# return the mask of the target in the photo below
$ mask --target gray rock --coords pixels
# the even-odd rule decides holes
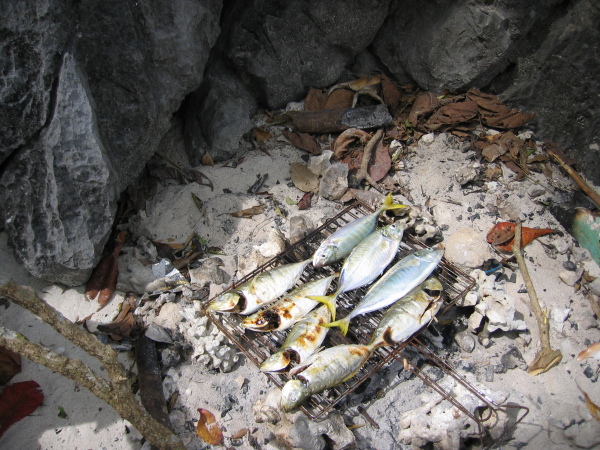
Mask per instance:
[[[4,159],[15,148],[19,149],[5,166],[0,180],[0,198],[7,230],[16,255],[33,275],[52,281],[72,285],[84,284],[99,259],[109,234],[120,192],[134,181],[157,148],[161,137],[169,128],[172,114],[178,109],[184,97],[200,84],[210,48],[217,38],[221,2],[217,0],[199,3],[191,0],[135,3],[86,0],[65,8],[59,0],[31,10],[2,5],[0,28],[9,38],[0,60],[3,69],[0,74],[0,91],[4,105],[0,111],[0,130],[6,129],[25,124],[20,132],[2,134],[0,158]]]
[[[282,107],[290,101],[302,98],[310,87],[325,87],[331,85],[339,78],[344,68],[353,58],[370,44],[387,15],[389,0],[347,1],[341,9],[337,3],[324,0],[315,0],[308,2],[280,2],[265,0],[255,0],[249,4],[239,1],[239,8],[232,7],[223,27],[228,40],[225,50],[230,60],[243,74],[248,83],[255,90],[258,100],[273,109]]]
[[[234,71],[220,60],[216,60],[210,64],[202,87],[189,97],[185,115],[185,129],[184,134],[187,154],[193,166],[199,165],[207,149],[215,162],[224,161],[232,157],[238,152],[243,135],[252,128],[253,124],[250,117],[256,112],[257,103],[248,88]]]
[[[319,194],[320,196],[329,200],[337,200],[341,198],[348,188],[348,177],[349,169],[347,164],[339,163],[334,163],[324,173],[319,188]]]
[[[217,257],[211,257],[201,262],[198,268],[189,269],[190,278],[191,284],[203,287],[210,283],[219,284],[224,284],[228,283],[230,278],[221,268],[224,264],[222,259]]]
[[[42,131],[36,144],[23,149],[10,161],[0,181],[0,195],[5,211],[5,225],[17,257],[34,276],[68,285],[77,285],[85,283],[97,261],[110,232],[116,208],[117,197],[115,173],[109,159],[94,118],[93,101],[84,76],[72,54],[67,52],[63,59],[56,96],[56,104],[50,123]]]
[[[475,337],[473,335],[470,330],[466,330],[465,332],[457,333],[455,337],[455,340],[458,346],[465,352],[470,353],[474,350],[476,343]]]
[[[73,18],[62,1],[36,2],[21,2],[2,1],[0,5],[0,79],[0,165],[15,150],[30,143],[39,133],[48,120],[53,87],[61,62],[60,54],[65,48],[69,35],[68,25]]]

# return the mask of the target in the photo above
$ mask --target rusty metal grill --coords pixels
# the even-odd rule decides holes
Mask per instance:
[[[425,382],[477,422],[483,439],[483,423],[487,417],[478,417],[474,411],[468,411],[440,386],[432,380],[428,380],[426,375],[415,366],[411,366],[401,352],[407,345],[411,345],[434,364],[455,378],[488,406],[489,414],[496,414],[502,407],[494,404],[461,377],[418,340],[415,335],[408,341],[392,347],[382,347],[376,350],[368,361],[355,376],[346,382],[322,393],[311,396],[300,408],[311,420],[321,417],[380,369],[396,360],[401,361]],[[340,227],[374,211],[362,202],[355,202],[297,243],[228,288],[233,289],[266,270],[285,264],[305,260],[311,257],[322,241]],[[287,332],[276,332],[262,333],[246,330],[240,326],[240,317],[235,314],[219,314],[205,310],[212,298],[203,304],[204,311],[210,319],[257,367],[283,344]],[[434,273],[444,285],[444,305],[439,313],[445,311],[461,299],[475,285],[475,280],[443,258]],[[343,344],[367,344],[384,311],[376,311],[353,319],[347,336],[343,336],[336,328],[329,332],[324,344],[327,347]],[[344,318],[360,300],[369,286],[339,295],[337,302],[337,318]],[[330,275],[340,270],[342,262],[333,265],[317,269],[309,265],[302,275],[299,284]],[[396,257],[390,266],[408,254],[425,246],[412,235],[405,234]],[[287,374],[264,373],[281,389],[289,379]],[[379,217],[382,223],[388,223],[392,220],[383,214]],[[510,406],[527,410],[517,404]],[[527,412],[512,425],[520,422]]]

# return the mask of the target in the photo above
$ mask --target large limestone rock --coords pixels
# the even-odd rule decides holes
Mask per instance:
[[[84,0],[75,4],[55,0],[21,10],[9,2],[1,2],[0,32],[10,38],[0,57],[0,94],[6,102],[0,110],[0,130],[9,130],[0,140],[0,157],[6,161],[0,180],[0,202],[10,240],[17,256],[33,275],[69,285],[83,284],[99,259],[114,219],[116,202],[122,190],[132,183],[156,150],[161,137],[169,128],[171,118],[185,97],[200,84],[209,53],[218,35],[221,0],[198,2],[191,0],[135,2]],[[18,119],[13,126],[13,113]]]

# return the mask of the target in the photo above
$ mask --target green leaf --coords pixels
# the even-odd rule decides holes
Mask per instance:
[[[63,419],[67,419],[68,417],[68,415],[62,406],[58,406],[59,414],[58,412],[58,417]]]
[[[287,197],[286,198],[286,203],[289,205],[297,205],[298,203],[299,202],[292,200],[289,196]]]

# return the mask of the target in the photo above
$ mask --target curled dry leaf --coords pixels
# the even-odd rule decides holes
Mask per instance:
[[[197,435],[207,443],[213,445],[220,445],[223,441],[223,436],[220,428],[215,419],[215,416],[209,411],[200,407],[198,411],[200,415],[197,426]]]
[[[487,234],[487,242],[491,244],[500,251],[507,252],[512,252],[516,227],[516,224],[511,222],[501,222],[493,226]],[[525,247],[535,239],[542,236],[556,232],[556,230],[535,228],[522,227],[521,248]]]
[[[265,204],[260,204],[249,208],[237,211],[233,213],[228,213],[231,215],[235,217],[242,218],[251,218],[256,215],[264,213],[266,206]]]
[[[204,155],[202,158],[201,163],[206,166],[214,166],[214,161],[211,155],[208,150],[206,150]]]
[[[304,192],[317,192],[319,185],[318,177],[305,165],[300,163],[292,163],[290,166],[290,172],[291,178],[295,186],[299,189]]]
[[[594,403],[586,392],[577,385],[578,389],[580,390],[583,395],[585,399],[586,405],[588,409],[592,415],[596,420],[600,422],[600,408]]]
[[[236,440],[242,439],[247,433],[248,435],[248,429],[244,428],[242,429],[241,429],[230,438]]]
[[[413,127],[417,125],[420,118],[429,114],[439,107],[439,101],[437,97],[431,92],[423,92],[417,96],[417,97],[414,101],[409,114],[408,120]]]
[[[283,134],[294,146],[298,148],[306,151],[314,155],[320,155],[322,151],[320,146],[313,136],[307,133],[298,133],[287,130],[283,130]]]
[[[378,144],[373,157],[372,158],[372,162],[368,169],[369,174],[373,180],[373,181],[377,182],[384,178],[390,170],[392,163],[391,158],[389,152],[389,147],[383,143],[383,138]]]
[[[334,159],[339,160],[343,159],[350,150],[354,144],[359,145],[361,149],[371,138],[370,134],[362,130],[355,128],[350,128],[341,133],[333,144]]]
[[[265,130],[258,128],[254,128],[253,131],[256,142],[261,143],[267,140],[272,139],[272,134]]]
[[[305,210],[309,209],[311,205],[311,201],[313,194],[312,192],[308,192],[303,195],[302,199],[298,202],[298,209],[301,210]]]
[[[101,308],[105,306],[112,297],[115,291],[119,273],[118,262],[118,257],[125,242],[127,232],[122,230],[118,235],[116,240],[117,244],[111,253],[103,257],[93,271],[91,276],[86,285],[85,297],[89,300],[93,300],[97,298]]]
[[[445,125],[454,125],[469,121],[477,116],[478,112],[478,108],[475,102],[466,100],[466,101],[451,103],[443,106],[436,110],[425,124],[423,128],[430,132],[434,131]]]
[[[523,113],[516,110],[511,110],[503,104],[497,96],[490,94],[486,94],[475,88],[471,88],[467,94],[468,99],[476,103],[483,123],[489,127],[506,129],[519,128],[523,126],[533,119],[534,114]]]

